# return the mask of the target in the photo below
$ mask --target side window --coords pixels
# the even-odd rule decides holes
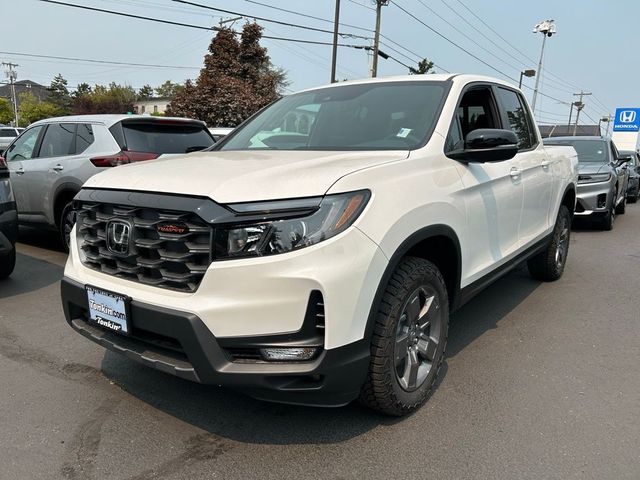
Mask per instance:
[[[492,91],[490,87],[474,87],[464,93],[456,112],[446,142],[446,150],[449,151],[463,147],[464,140],[470,132],[477,129],[490,128],[500,128],[500,123],[497,116]]]
[[[18,161],[30,159],[33,157],[34,148],[37,142],[39,136],[44,126],[37,126],[29,129],[22,134],[8,149],[6,153],[6,159],[8,162],[13,161]]]
[[[94,141],[94,136],[92,126],[89,124],[78,124],[77,129],[76,136],[75,153],[79,154],[85,151]]]
[[[38,156],[42,158],[65,156],[74,153],[74,140],[76,125],[68,123],[55,123],[49,125],[45,133]]]
[[[535,142],[535,138],[533,134],[532,122],[524,105],[516,92],[500,87],[497,88],[502,107],[505,111],[511,130],[518,136],[518,147],[525,150],[531,148]]]
[[[612,158],[611,162],[615,162],[618,160],[619,156],[617,149],[614,144],[613,142],[609,142],[610,147],[611,151]]]

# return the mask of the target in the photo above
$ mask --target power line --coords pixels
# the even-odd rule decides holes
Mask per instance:
[[[41,2],[70,7],[91,11],[110,14],[114,15],[170,25],[212,31],[219,31],[224,29],[219,27],[209,27],[155,18],[103,9],[53,0],[36,0]],[[299,43],[331,46],[332,42],[327,42],[293,38],[262,35],[262,38],[266,39],[279,40]],[[363,48],[359,45],[339,43],[337,46],[351,48]],[[240,35],[240,32],[230,30],[235,35]]]
[[[259,20],[264,22],[273,23],[290,27],[319,32],[333,34],[332,30],[323,29],[304,25],[295,24],[288,22],[266,18],[234,11],[222,9],[185,0],[170,0],[174,2],[213,11],[220,12],[252,19]],[[349,37],[367,40],[371,40],[371,37],[367,37],[359,35],[341,32],[337,33],[342,37]]]
[[[200,67],[193,67],[183,66],[137,63],[102,60],[91,59],[59,56],[38,54],[16,52],[0,51],[0,54],[33,58],[40,58],[60,60],[74,61],[99,64],[117,65],[138,67],[155,68],[177,69],[194,70],[202,68]]]

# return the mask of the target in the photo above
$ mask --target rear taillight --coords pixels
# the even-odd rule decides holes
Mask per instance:
[[[121,151],[114,155],[90,158],[90,161],[97,167],[113,167],[125,164],[148,160],[152,160],[158,158],[159,154],[148,152],[141,152]]]

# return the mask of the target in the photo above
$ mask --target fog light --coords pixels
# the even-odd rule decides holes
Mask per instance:
[[[260,349],[261,354],[266,361],[303,361],[312,359],[318,351],[320,347],[275,347],[271,348],[264,348]]]
[[[599,194],[597,197],[597,207],[600,208],[604,208],[606,205],[606,194]]]

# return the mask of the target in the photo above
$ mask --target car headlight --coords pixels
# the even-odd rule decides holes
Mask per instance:
[[[363,211],[370,197],[369,190],[359,191],[325,196],[313,213],[302,217],[273,220],[263,222],[217,228],[215,233],[214,254],[216,259],[230,259],[259,256],[264,256],[288,252],[316,244],[337,235],[351,226]],[[270,210],[270,216],[279,210],[287,211],[289,201],[285,200]]]
[[[608,182],[611,178],[611,173],[600,173],[598,174],[587,174],[579,175],[578,182],[580,184],[596,183],[603,182]]]

